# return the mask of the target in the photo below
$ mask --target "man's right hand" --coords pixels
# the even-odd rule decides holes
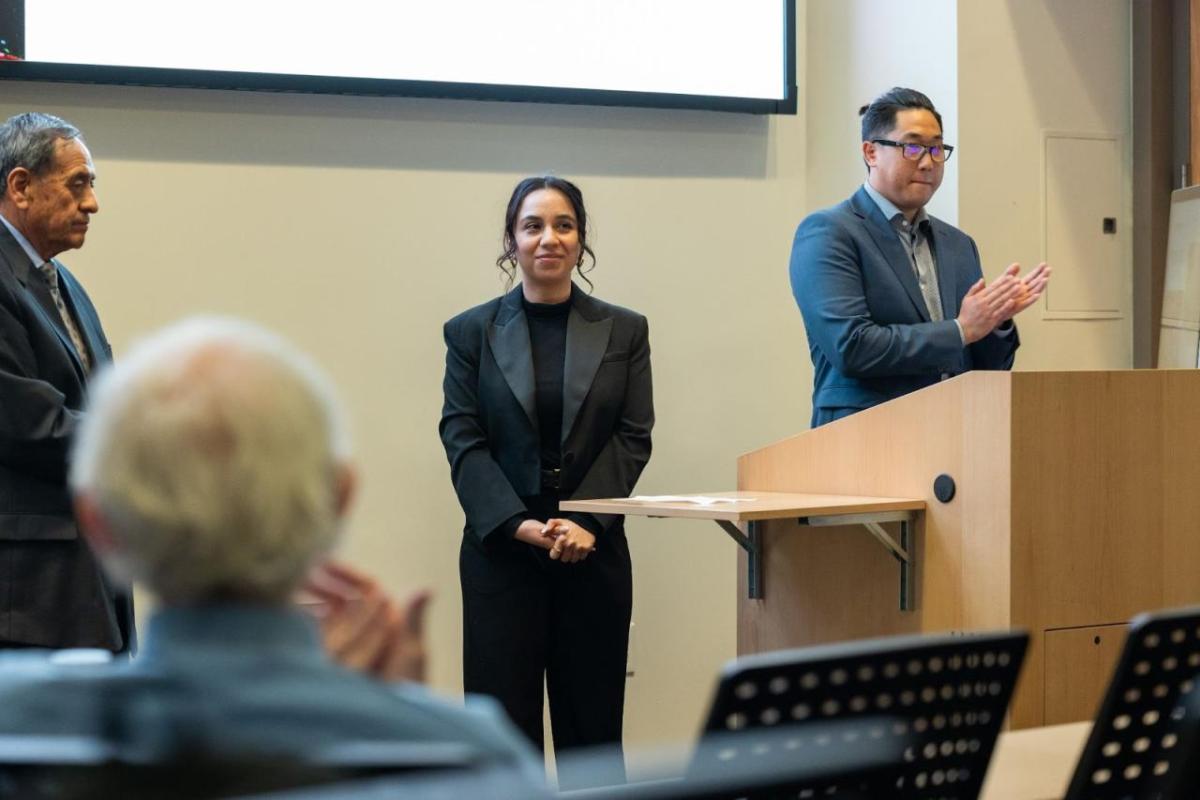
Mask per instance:
[[[1020,280],[1015,277],[1011,267],[990,284],[986,284],[982,278],[973,285],[964,296],[957,319],[966,344],[971,344],[984,338],[997,327],[1016,313],[1018,301],[1023,293],[1023,286]]]

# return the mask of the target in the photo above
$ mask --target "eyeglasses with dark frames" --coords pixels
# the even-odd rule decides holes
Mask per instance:
[[[872,139],[871,143],[900,148],[902,157],[908,160],[918,162],[923,158],[925,153],[928,152],[932,160],[937,163],[943,163],[949,159],[955,148],[951,145],[941,144],[926,145],[910,142],[902,142],[884,139]]]

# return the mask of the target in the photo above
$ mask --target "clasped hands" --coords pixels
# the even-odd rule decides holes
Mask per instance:
[[[585,559],[596,548],[596,536],[570,520],[558,518],[550,518],[545,523],[535,520],[526,520],[521,523],[513,537],[517,540],[549,551],[549,557],[553,560],[559,560],[565,563],[576,563]]]
[[[1048,283],[1051,271],[1049,266],[1044,262],[1023,277],[1019,276],[1021,266],[1017,263],[1010,264],[999,277],[987,285],[982,278],[973,285],[964,296],[957,319],[966,343],[970,344],[984,338],[997,327],[1033,305],[1042,295]]]

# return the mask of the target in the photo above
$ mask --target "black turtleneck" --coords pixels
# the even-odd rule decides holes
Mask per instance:
[[[561,464],[564,368],[567,326],[571,304],[570,300],[555,304],[534,303],[521,298],[528,325],[535,378],[535,397],[540,445],[539,452],[542,470],[557,470]]]

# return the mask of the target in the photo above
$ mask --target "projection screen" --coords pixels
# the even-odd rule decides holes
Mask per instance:
[[[760,113],[795,113],[794,0],[746,0],[706,3],[689,0],[463,0],[428,3],[339,0],[333,3],[290,0],[207,0],[201,4],[155,0],[0,0],[0,78],[250,89],[708,109]]]

